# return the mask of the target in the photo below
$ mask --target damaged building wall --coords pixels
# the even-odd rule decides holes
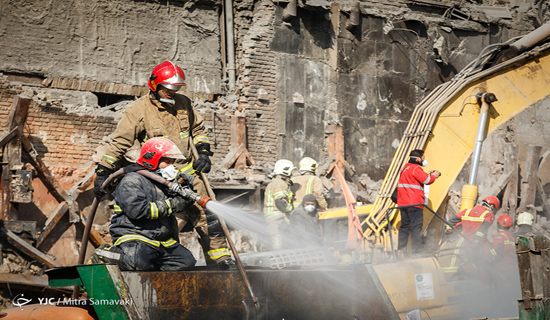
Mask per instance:
[[[511,6],[513,20],[489,19],[474,10],[466,11],[468,22],[446,15],[446,8],[387,2],[373,3],[360,2],[360,20],[357,26],[349,28],[350,2],[313,2],[298,8],[298,15],[287,22],[282,21],[285,2],[242,0],[234,3],[238,71],[238,87],[234,99],[218,99],[216,104],[200,103],[222,91],[219,15],[221,2],[136,3],[131,1],[101,2],[91,10],[90,4],[78,3],[73,10],[62,3],[57,6],[38,6],[28,18],[2,11],[2,20],[15,26],[24,24],[25,28],[9,31],[0,41],[5,41],[6,57],[0,64],[0,69],[10,77],[16,73],[41,75],[46,85],[133,96],[148,91],[143,86],[151,67],[164,58],[171,58],[183,67],[187,75],[187,93],[203,113],[211,136],[216,138],[214,163],[221,162],[230,149],[226,142],[230,134],[230,116],[236,112],[247,116],[248,150],[259,165],[270,165],[283,156],[296,162],[306,155],[321,160],[327,156],[326,125],[337,124],[344,125],[346,158],[359,174],[368,174],[374,181],[382,178],[415,105],[436,85],[449,79],[488,44],[503,41],[532,29],[536,14],[528,13],[535,2],[519,1],[498,4]],[[158,29],[157,21],[175,16],[167,26]],[[24,39],[18,48],[13,45],[12,36]],[[31,44],[40,43],[47,50],[31,50]],[[83,20],[95,28],[78,29]],[[33,35],[45,33],[51,36],[33,40]],[[59,17],[67,18],[68,23],[58,26]],[[5,1],[6,8],[14,6],[10,1]],[[64,7],[67,13],[55,14]]]
[[[195,93],[220,93],[222,84],[219,31],[219,12],[221,1],[183,1],[160,2],[152,1],[138,2],[126,0],[110,1],[78,1],[70,2],[55,0],[45,3],[41,1],[21,1],[2,0],[0,14],[2,26],[0,44],[3,49],[0,69],[4,72],[36,75],[46,79],[44,83],[52,87],[99,92],[132,95],[139,91],[133,86],[144,86],[152,67],[166,59],[173,60],[185,70],[188,90]]]
[[[457,72],[476,58],[483,48],[491,44],[503,42],[532,30],[543,22],[548,10],[533,1],[465,4],[453,1],[436,6],[432,4],[416,5],[405,2],[359,2],[360,13],[358,26],[350,26],[350,16],[353,6],[348,2],[305,1],[298,9],[296,17],[283,21],[286,2],[263,2],[237,1],[236,21],[251,22],[242,26],[237,23],[237,40],[241,62],[239,70],[241,95],[240,101],[247,111],[251,154],[271,164],[280,158],[287,158],[296,163],[305,155],[322,160],[327,157],[327,125],[338,124],[344,126],[345,158],[359,174],[367,174],[376,181],[383,178],[415,106],[436,86],[451,79]],[[491,9],[480,9],[483,5],[510,13],[507,19],[490,16]]]

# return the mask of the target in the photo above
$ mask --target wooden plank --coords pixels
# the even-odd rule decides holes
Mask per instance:
[[[525,168],[524,173],[521,180],[521,199],[520,206],[518,211],[520,212],[527,211],[536,216],[535,207],[534,209],[535,201],[536,188],[538,177],[537,178],[538,165],[539,161],[541,152],[541,147],[537,146],[529,145],[527,155]]]
[[[10,201],[10,191],[9,186],[11,179],[11,170],[19,170],[22,168],[21,157],[21,147],[18,139],[14,139],[12,138],[5,144],[2,156],[2,161],[7,164],[1,166],[0,188],[2,204],[0,215],[0,218],[8,220],[11,219],[12,205]],[[23,131],[25,122],[27,117],[31,99],[17,95],[13,100],[8,117],[7,125],[7,129],[10,133],[14,129],[15,135],[20,135]]]
[[[95,173],[94,167],[95,169],[95,163],[90,166],[88,173],[81,181],[74,185],[68,193],[70,201],[68,203],[69,207],[70,221],[72,223],[76,223],[80,221],[80,214],[81,216],[80,210],[78,204],[76,200],[79,194],[83,192],[87,187],[91,185],[93,181],[92,177],[93,177]]]
[[[245,195],[249,194],[249,191],[247,191],[237,194],[235,194],[220,201],[220,203],[228,203],[232,201]]]
[[[510,180],[506,187],[505,191],[503,195],[503,202],[502,206],[515,221],[518,199],[518,146],[514,144],[508,144],[505,149],[505,153],[504,172],[513,172]]]
[[[17,285],[32,286],[37,287],[48,288],[48,277],[44,275],[45,276],[34,276],[19,274],[4,273],[0,273],[0,283],[12,285]]]
[[[101,244],[105,244],[106,243],[97,230],[92,226],[90,230],[89,240],[95,247],[99,247]],[[84,230],[86,226],[86,219],[83,215],[78,223],[79,223]]]
[[[2,147],[17,135],[18,128],[14,128],[10,130],[6,130],[0,134],[0,148]]]
[[[68,195],[64,189],[60,185],[51,173],[47,167],[37,155],[31,142],[25,137],[21,135],[21,141],[23,146],[25,150],[29,156],[31,163],[36,170],[39,177],[50,192],[58,202],[69,201]]]
[[[43,229],[37,240],[36,246],[38,249],[46,238],[51,232],[69,209],[67,202],[63,201],[57,207],[47,220]]]
[[[244,152],[245,148],[244,144],[240,144],[238,148],[234,148],[227,154],[222,163],[222,166],[226,169],[227,169],[231,168],[240,155],[240,154]]]
[[[60,267],[61,265],[53,260],[45,254],[39,250],[35,248],[26,242],[11,231],[4,227],[0,227],[0,232],[6,236],[6,240],[12,245],[19,250],[25,254],[41,263],[45,264],[48,268]]]
[[[490,193],[487,195],[498,195],[509,183],[513,177],[513,176],[515,172],[514,171],[510,171],[510,172],[503,174],[491,188]]]
[[[538,193],[542,200],[542,202],[543,208],[547,215],[550,214],[550,202],[543,188],[541,181],[538,178],[537,180],[537,184],[536,188]]]
[[[11,106],[7,124],[9,130],[16,128],[17,130],[17,134],[20,135],[23,133],[24,125],[26,121],[28,115],[28,111],[31,101],[31,99],[27,97],[17,95],[14,98]]]

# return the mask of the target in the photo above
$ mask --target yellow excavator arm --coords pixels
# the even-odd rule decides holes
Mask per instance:
[[[550,35],[549,23],[511,44],[492,45],[493,51],[482,52],[478,58],[464,69],[452,80],[437,87],[417,106],[391,163],[374,204],[362,210],[362,225],[365,237],[370,244],[382,244],[386,249],[390,248],[387,231],[387,214],[395,227],[400,221],[397,209],[387,210],[396,206],[390,199],[391,194],[397,185],[400,170],[408,160],[410,151],[417,149],[423,149],[429,162],[426,171],[437,169],[443,174],[429,187],[428,204],[436,213],[443,204],[453,183],[471,156],[478,157],[482,140],[511,118],[540,101],[549,97],[550,89],[550,43],[540,43]],[[464,205],[474,206],[477,196],[477,188],[475,184],[475,167],[469,182],[475,187],[469,189],[469,195],[462,196],[470,201]],[[515,55],[502,62],[495,64],[494,60],[504,60],[504,53],[508,54],[511,50]],[[425,222],[434,216],[425,208],[424,213]],[[480,118],[485,118],[485,123],[480,127]],[[331,217],[329,211],[321,219]],[[423,223],[426,229],[429,223]],[[509,48],[506,52],[501,48]],[[527,51],[536,45],[540,45]]]

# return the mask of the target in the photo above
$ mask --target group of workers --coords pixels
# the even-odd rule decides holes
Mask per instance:
[[[194,109],[189,98],[176,92],[185,84],[185,76],[181,68],[168,60],[154,67],[148,81],[149,93],[132,103],[125,111],[96,169],[94,193],[99,199],[105,195],[104,182],[123,162],[124,156],[137,139],[142,145],[139,159],[124,168],[125,174],[112,194],[115,203],[110,228],[113,244],[101,246],[94,254],[95,261],[115,262],[124,270],[188,270],[194,267],[196,260],[188,250],[179,243],[179,232],[189,221],[197,231],[207,265],[221,269],[235,269],[223,230],[215,214],[181,195],[180,188],[188,188],[200,196],[208,197],[202,173],[210,172],[212,154],[203,119]],[[265,189],[264,214],[270,234],[270,247],[275,250],[307,245],[307,240],[318,244],[321,240],[317,213],[327,208],[322,181],[316,176],[317,162],[306,156],[299,163],[299,175],[292,174],[296,168],[290,160],[281,159],[275,163],[271,181]],[[397,189],[397,203],[401,208],[401,223],[398,239],[398,250],[406,251],[409,235],[413,253],[419,253],[422,244],[421,235],[425,200],[424,186],[433,183],[441,174],[437,169],[427,173],[421,168],[427,164],[423,150],[412,150],[407,164],[402,168]],[[450,223],[456,228],[460,228],[462,237],[449,237],[448,246],[461,247],[466,241],[475,248],[486,247],[487,232],[499,207],[498,198],[491,196],[484,199],[481,205],[461,212],[451,218]],[[512,250],[514,242],[508,230],[512,225],[512,218],[503,214],[497,221],[499,231],[493,239],[490,251],[495,261]],[[174,183],[172,189],[145,175],[145,170]],[[446,268],[446,272],[456,272],[458,268],[456,256]]]
[[[517,223],[519,228],[513,233],[509,232],[513,225],[513,219],[509,215],[503,214],[499,216],[496,222],[497,233],[492,236],[491,242],[488,238],[489,230],[495,220],[495,215],[500,206],[500,200],[494,196],[488,196],[483,199],[481,204],[471,209],[465,209],[451,216],[446,227],[447,236],[438,253],[438,259],[445,275],[451,278],[458,277],[469,277],[480,274],[479,268],[487,266],[492,270],[496,269],[497,273],[485,273],[486,277],[505,274],[517,268],[514,236],[525,234],[532,231],[533,216],[528,212],[524,212],[518,215]],[[422,248],[421,232],[423,225],[423,209],[426,204],[425,186],[434,183],[441,174],[437,169],[426,173],[422,168],[427,165],[423,150],[414,150],[410,153],[408,162],[401,170],[397,188],[397,204],[400,208],[401,220],[398,236],[398,252],[406,253],[409,235],[411,240],[411,250],[413,254],[418,254]]]
[[[270,246],[274,250],[296,246],[307,246],[316,242],[320,235],[317,222],[319,209],[323,211],[327,209],[327,203],[323,193],[325,189],[320,178],[315,175],[318,163],[313,158],[305,157],[299,163],[299,175],[293,177],[292,173],[296,168],[290,160],[282,159],[275,163],[271,181],[265,189],[264,204],[264,214],[270,234],[271,241]]]

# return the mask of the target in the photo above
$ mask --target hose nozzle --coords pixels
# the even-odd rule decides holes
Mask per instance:
[[[198,195],[189,189],[187,188],[182,188],[180,192],[184,199],[195,202],[201,206],[201,207],[206,208],[206,203],[211,200],[211,198]]]
[[[207,197],[201,196],[199,200],[196,201],[201,207],[206,208],[206,203],[210,201],[211,200],[212,200],[211,198]]]

